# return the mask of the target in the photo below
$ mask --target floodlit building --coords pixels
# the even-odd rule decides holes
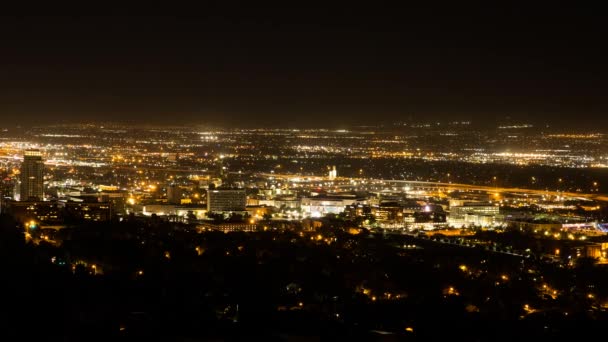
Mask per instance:
[[[375,218],[381,227],[386,228],[399,227],[403,227],[405,223],[404,216],[405,218],[405,210],[404,206],[399,203],[395,202],[384,202],[377,205],[371,206],[371,213]]]
[[[330,170],[328,176],[329,179],[332,180],[336,179],[337,175],[337,173],[336,166],[333,166]]]
[[[456,217],[463,217],[467,214],[490,215],[499,215],[499,207],[491,203],[485,202],[465,202],[458,206],[450,206],[450,215]]]
[[[345,207],[363,201],[355,196],[316,196],[314,197],[301,198],[301,208],[304,216],[317,217],[321,217],[327,214],[338,214],[345,211]]]
[[[457,227],[462,227],[471,225],[480,226],[494,226],[500,224],[499,215],[499,207],[489,202],[474,202],[454,201],[450,201],[450,214],[447,222],[452,226]]]
[[[154,215],[161,216],[174,217],[184,219],[188,217],[191,217],[199,220],[205,218],[207,212],[206,208],[197,206],[187,206],[168,204],[148,204],[141,207],[141,211],[137,211],[137,213],[146,216],[150,216]]]

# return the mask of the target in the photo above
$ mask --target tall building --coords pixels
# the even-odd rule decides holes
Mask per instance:
[[[167,197],[168,203],[173,204],[181,204],[182,196],[182,190],[178,185],[172,184],[167,187]]]
[[[44,195],[43,192],[43,179],[44,165],[40,150],[32,150],[34,149],[24,151],[24,159],[21,166],[20,175],[21,182],[20,187],[20,201],[37,200],[42,200]]]
[[[331,169],[330,169],[328,177],[330,180],[334,180],[337,176],[337,173],[336,166],[332,166],[334,167]]]
[[[210,212],[246,211],[247,196],[244,189],[209,189],[207,195],[207,210]]]

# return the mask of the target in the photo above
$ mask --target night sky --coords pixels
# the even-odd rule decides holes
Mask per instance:
[[[107,16],[46,16],[2,17],[0,27],[0,116],[3,124],[30,124],[114,120],[166,124],[203,124],[249,126],[344,126],[396,120],[471,120],[492,125],[505,119],[555,125],[575,125],[598,128],[608,123],[606,40],[608,32],[604,12],[597,8],[539,8],[385,7],[369,1],[366,7],[288,7],[244,7],[237,5],[207,5],[185,16],[132,17],[123,15]]]

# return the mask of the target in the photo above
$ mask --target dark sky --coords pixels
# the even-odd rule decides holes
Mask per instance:
[[[334,126],[395,120],[425,120],[466,119],[493,124],[507,116],[519,120],[560,125],[571,124],[599,127],[608,123],[606,40],[606,14],[598,8],[553,7],[467,8],[383,6],[370,0],[365,7],[289,7],[287,0],[282,7],[243,7],[237,4],[217,6],[211,5],[191,11],[189,16],[33,16],[0,18],[0,117],[3,122],[22,124],[103,120],[130,120],[135,122],[293,126]]]

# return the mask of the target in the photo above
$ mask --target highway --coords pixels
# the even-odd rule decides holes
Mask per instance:
[[[339,184],[345,182],[357,182],[358,184],[408,187],[411,189],[435,189],[445,191],[459,190],[474,191],[480,191],[490,193],[511,193],[526,194],[540,196],[557,196],[592,200],[608,202],[608,195],[600,193],[567,192],[557,191],[520,188],[500,187],[454,183],[432,182],[408,180],[373,179],[365,178],[350,178],[338,177],[332,180],[327,177],[309,177],[285,174],[257,173],[256,175],[264,177],[271,177],[289,180],[298,179],[298,182],[324,182],[331,181],[335,183],[334,186],[341,187],[355,187],[351,184]]]

